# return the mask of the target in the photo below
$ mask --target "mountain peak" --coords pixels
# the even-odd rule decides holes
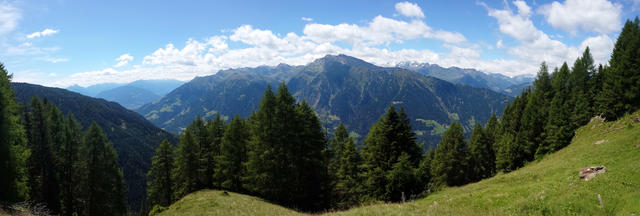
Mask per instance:
[[[376,66],[361,59],[360,59],[350,56],[342,54],[334,55],[329,54],[320,59],[316,59],[312,64],[323,64],[335,62],[346,65],[357,66],[361,66],[374,67]]]

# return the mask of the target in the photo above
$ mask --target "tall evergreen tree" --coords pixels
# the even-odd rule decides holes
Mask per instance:
[[[51,126],[52,125],[47,105],[43,104],[39,98],[34,96],[31,101],[30,107],[31,111],[27,116],[27,128],[28,145],[31,150],[31,154],[28,160],[29,186],[31,188],[30,199],[36,202],[45,204],[49,210],[55,213],[59,213],[60,209],[59,190],[59,177],[57,171],[57,161],[54,152],[56,146]]]
[[[191,129],[187,128],[181,137],[177,148],[175,154],[173,174],[173,199],[177,200],[190,193],[199,189],[200,178],[199,177],[199,150],[197,144],[197,136],[193,134]]]
[[[174,157],[173,147],[166,138],[155,150],[155,154],[152,158],[152,166],[147,175],[147,199],[152,206],[158,205],[167,207],[173,202],[173,185],[172,176]]]
[[[330,144],[331,154],[331,158],[329,164],[329,173],[332,177],[332,181],[331,185],[333,189],[332,198],[333,205],[338,208],[346,208],[358,204],[360,195],[359,191],[360,187],[359,172],[358,166],[360,165],[361,161],[354,139],[349,136],[347,129],[341,122],[334,132],[334,136],[331,140]]]
[[[550,105],[549,115],[547,125],[545,126],[546,138],[543,146],[539,147],[538,154],[543,154],[555,151],[569,144],[570,141],[573,134],[572,126],[570,125],[571,109],[568,103],[570,91],[568,83],[569,70],[567,65],[565,62],[558,72],[553,74],[552,79],[552,83],[555,93]]]
[[[522,115],[520,135],[523,141],[524,158],[527,160],[533,160],[535,154],[540,144],[544,139],[544,125],[546,124],[549,110],[548,111],[549,102],[553,96],[553,90],[551,86],[551,82],[548,71],[547,65],[543,62],[541,66],[536,79],[534,82],[534,88],[530,95]]]
[[[236,115],[227,126],[222,139],[220,149],[220,155],[216,157],[216,164],[217,166],[214,179],[218,182],[217,184],[222,188],[235,191],[243,191],[242,183],[242,177],[245,172],[243,164],[247,161],[247,146],[249,134],[244,120],[238,115]]]
[[[634,21],[627,20],[615,44],[611,58],[609,62],[609,67],[604,74],[602,86],[602,90],[598,98],[599,109],[603,116],[610,120],[614,120],[622,116],[626,113],[631,112],[640,107],[640,51],[640,21],[637,16]]]
[[[495,157],[493,149],[493,145],[482,125],[478,123],[475,127],[471,135],[469,146],[469,151],[470,155],[469,166],[471,172],[470,175],[470,180],[474,181],[478,181],[485,178],[491,177],[495,172]]]
[[[22,126],[19,122],[19,108],[10,84],[11,80],[11,74],[10,76],[0,62],[0,155],[0,202],[7,201],[17,201],[24,198],[27,193],[25,169],[25,155],[29,154],[25,144],[24,130]]]
[[[464,138],[463,130],[461,124],[457,122],[454,122],[445,133],[442,138],[441,141],[435,151],[433,160],[431,166],[432,182],[436,187],[445,186],[457,186],[465,184],[469,182],[468,163],[469,154],[467,144]]]
[[[221,155],[221,145],[225,131],[226,124],[219,113],[214,118],[214,119],[208,122],[206,127],[208,136],[208,140],[209,144],[203,146],[202,150],[201,163],[201,176],[206,176],[206,178],[203,178],[204,182],[208,186],[220,187],[217,180],[214,178],[216,171],[216,167],[220,167],[217,163],[217,157]]]
[[[592,116],[592,98],[589,94],[591,90],[589,86],[591,77],[593,75],[594,71],[593,59],[591,55],[588,46],[582,56],[575,61],[569,76],[569,90],[570,94],[568,99],[569,107],[572,108],[570,122],[571,130],[574,130],[588,122]]]
[[[122,172],[117,163],[118,157],[116,152],[111,142],[109,142],[102,130],[94,121],[86,131],[83,138],[81,153],[83,164],[80,172],[84,178],[82,181],[82,197],[83,203],[82,210],[82,215],[126,215],[125,190],[125,184]]]
[[[416,168],[422,156],[422,151],[416,142],[415,135],[411,130],[410,124],[406,114],[402,109],[400,113],[396,112],[395,107],[391,106],[380,120],[373,125],[366,138],[362,153],[365,183],[365,193],[373,199],[389,201],[393,200],[397,201],[400,196],[399,194],[392,194],[398,191],[389,191],[387,174],[398,161],[399,157],[404,153],[408,155],[408,160],[414,169]]]
[[[81,166],[79,158],[79,148],[81,147],[82,137],[82,127],[79,122],[77,122],[72,114],[68,114],[68,116],[64,122],[63,133],[65,137],[64,141],[60,147],[60,155],[59,153],[60,162],[61,198],[60,196],[61,206],[61,215],[71,215],[74,213],[79,213],[80,208],[79,197],[80,192],[76,188],[80,184],[81,176],[79,176],[79,167]]]
[[[508,172],[516,169],[524,165],[528,158],[527,147],[523,134],[522,127],[522,117],[528,101],[531,90],[529,89],[514,99],[512,103],[506,106],[500,121],[499,129],[496,137],[496,142],[494,146],[496,150],[496,169]]]

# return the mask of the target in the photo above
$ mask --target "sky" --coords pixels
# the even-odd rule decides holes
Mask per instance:
[[[616,39],[625,21],[640,15],[640,0],[493,1],[485,0],[419,1],[339,0],[244,1],[240,0],[194,1],[136,1],[122,0],[98,1],[44,0],[12,1],[0,0],[0,60],[16,82],[26,82],[57,87],[74,85],[87,86],[102,83],[124,83],[142,79],[176,79],[186,81],[198,76],[211,75],[222,69],[280,64],[303,65],[329,54],[344,54],[360,58],[380,66],[393,66],[401,62],[431,63],[446,67],[472,68],[489,73],[498,73],[510,76],[535,74],[544,60],[550,67],[558,67],[564,62],[572,63],[588,45],[597,63],[607,64]]]

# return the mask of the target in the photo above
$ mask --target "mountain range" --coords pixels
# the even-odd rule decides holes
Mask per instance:
[[[379,67],[359,59],[344,55],[328,55],[304,66],[293,66],[282,64],[272,67],[246,68],[223,70],[211,76],[198,77],[176,89],[159,100],[143,106],[136,110],[157,126],[173,132],[180,132],[197,116],[211,118],[216,114],[220,114],[227,118],[236,114],[246,117],[256,108],[267,86],[275,87],[281,83],[287,83],[290,92],[299,100],[306,100],[316,111],[329,132],[341,121],[348,126],[353,135],[361,141],[375,121],[392,105],[405,109],[419,140],[427,142],[428,146],[435,146],[447,126],[455,121],[460,121],[468,132],[477,122],[486,122],[492,113],[500,114],[511,97],[484,88],[452,83],[411,70],[395,67]]]
[[[177,136],[156,127],[140,115],[123,107],[117,103],[111,102],[101,99],[93,98],[63,89],[47,87],[24,83],[11,83],[19,103],[28,104],[32,97],[37,96],[55,104],[65,115],[72,113],[85,129],[94,121],[99,125],[113,144],[119,156],[119,164],[122,169],[128,188],[128,202],[132,209],[138,209],[140,204],[146,193],[146,172],[151,167],[150,159],[154,153],[154,149],[158,146],[163,139],[167,139],[172,143],[177,144]]]
[[[512,96],[519,95],[524,88],[518,88],[518,86],[529,86],[535,77],[531,75],[522,75],[510,77],[500,74],[485,73],[474,69],[469,69],[454,67],[445,68],[435,64],[408,62],[404,62],[396,65],[398,67],[418,72],[425,75],[434,77],[454,83],[486,88],[494,91]]]
[[[154,101],[158,99],[184,83],[183,81],[167,79],[168,80],[139,80],[129,83],[107,83],[94,85],[86,87],[75,85],[68,87],[67,90],[77,92],[87,96],[101,98],[116,102],[129,109],[135,109],[143,105]]]

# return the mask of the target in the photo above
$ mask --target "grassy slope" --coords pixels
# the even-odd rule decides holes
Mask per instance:
[[[630,128],[626,128],[633,118],[640,118],[640,111],[618,121],[605,123],[594,121],[579,129],[575,138],[569,146],[557,152],[512,173],[502,174],[480,182],[460,187],[449,188],[420,200],[403,204],[385,204],[354,208],[348,211],[329,213],[335,215],[553,215],[632,215],[640,215],[640,123],[636,123]],[[190,195],[171,206],[165,215],[199,215],[296,215],[296,212],[244,195],[234,194],[222,198],[219,191],[205,191]],[[607,167],[607,172],[585,182],[577,176],[581,167],[603,165]],[[597,195],[602,197],[604,207],[600,206]],[[604,139],[606,142],[597,145],[593,143]]]

